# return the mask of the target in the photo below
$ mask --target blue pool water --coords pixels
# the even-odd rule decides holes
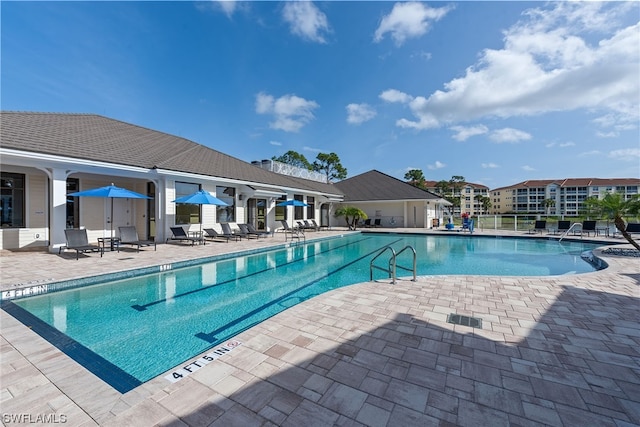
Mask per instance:
[[[330,239],[123,280],[14,300],[12,313],[59,347],[120,391],[126,391],[229,339],[244,330],[295,304],[332,289],[369,280],[371,259],[388,244],[397,251],[408,245],[414,246],[418,255],[418,275],[509,275],[526,276],[557,275],[594,271],[593,267],[581,258],[580,254],[598,245],[579,242],[559,242],[551,240],[385,234],[354,234],[345,237]],[[412,265],[411,253],[405,252],[397,262],[401,265]],[[374,279],[386,279],[384,272],[374,271]],[[398,270],[399,277],[412,274]],[[379,264],[384,265],[388,259],[386,255]]]

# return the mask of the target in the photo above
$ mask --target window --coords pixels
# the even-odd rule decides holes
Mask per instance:
[[[300,220],[304,219],[304,213],[303,206],[295,206],[294,209],[294,219],[296,220]],[[303,196],[301,195],[294,195],[294,200],[299,200],[297,201],[303,202]]]
[[[66,228],[79,228],[79,208],[78,197],[67,196],[66,201]],[[80,191],[79,188],[79,179],[73,178],[68,178],[66,182],[66,190],[67,194]]]
[[[200,224],[200,205],[196,205],[189,203],[176,203],[176,225],[187,224]],[[200,190],[200,185],[187,182],[176,182],[176,198],[187,196]]]
[[[8,173],[2,172],[0,185],[1,189],[0,209],[1,227],[25,227],[25,220],[24,216],[25,210],[25,175],[21,174]]]
[[[277,206],[278,204],[287,200],[287,196],[285,195],[277,199],[276,202],[275,213],[275,217],[276,221],[287,220],[287,207],[285,206]]]
[[[216,186],[216,197],[221,200],[225,202],[229,206],[217,206],[216,211],[217,222],[220,223],[234,222],[236,221],[235,217],[236,191],[235,187]]]
[[[307,196],[307,204],[309,205],[307,209],[307,219],[314,219],[315,217],[315,198],[311,196]]]

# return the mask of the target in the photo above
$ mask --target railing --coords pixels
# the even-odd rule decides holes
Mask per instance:
[[[560,242],[561,241],[567,236],[572,229],[577,226],[582,227],[582,224],[580,223],[573,223],[561,236],[558,241]]]
[[[413,247],[408,245],[397,253],[395,251],[391,246],[384,247],[377,255],[373,257],[370,263],[370,280],[373,281],[373,270],[376,269],[387,272],[392,280],[392,284],[396,283],[397,274],[396,273],[398,268],[404,270],[413,272],[413,277],[412,281],[416,281],[417,261],[417,255],[415,250]],[[397,257],[407,250],[411,250],[413,254],[413,264],[412,268],[397,265]],[[374,264],[375,260],[389,250],[391,253],[389,260],[388,268],[381,267]]]

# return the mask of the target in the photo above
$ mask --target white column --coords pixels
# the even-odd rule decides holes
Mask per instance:
[[[50,176],[50,222],[49,251],[53,253],[57,253],[60,247],[66,244],[66,240],[64,232],[66,228],[66,181],[68,174],[67,170],[53,169]]]

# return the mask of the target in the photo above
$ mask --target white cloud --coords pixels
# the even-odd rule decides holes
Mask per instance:
[[[359,104],[355,104],[353,103],[346,106],[347,114],[347,122],[351,124],[360,124],[369,120],[373,119],[376,115],[376,111],[372,107],[365,103]]]
[[[403,92],[399,91],[395,89],[390,89],[382,92],[379,96],[379,98],[387,102],[396,103],[407,103],[411,102],[413,98],[409,95]]]
[[[284,4],[283,11],[283,18],[290,26],[290,31],[294,34],[312,42],[327,43],[323,34],[331,31],[328,22],[326,15],[321,11],[310,1],[291,1]]]
[[[396,125],[407,128],[424,129],[487,117],[504,118],[537,115],[551,112],[580,110],[606,114],[597,120],[600,125],[628,129],[637,128],[640,85],[637,72],[640,67],[640,51],[637,46],[640,35],[640,23],[622,28],[618,18],[628,14],[633,2],[605,2],[601,3],[581,2],[558,2],[530,10],[523,15],[523,19],[504,32],[504,46],[500,49],[484,49],[477,63],[467,68],[465,74],[446,83],[443,90],[437,90],[426,97],[416,96],[410,105],[414,118],[398,120]]]
[[[592,151],[585,152],[578,154],[579,157],[598,156],[602,155],[602,153],[598,150],[590,150]]]
[[[453,126],[449,128],[457,133],[452,138],[459,141],[465,141],[470,137],[487,133],[489,129],[483,125],[478,125],[474,126],[467,127],[461,126]]]
[[[282,146],[282,143],[278,141],[272,141],[274,140],[270,141],[269,140],[269,144],[276,146]]]
[[[561,148],[571,147],[577,145],[573,142],[569,141],[570,142],[559,143],[553,142],[546,144],[545,143],[545,147],[550,148],[557,146]]]
[[[306,100],[295,95],[285,95],[277,99],[270,95],[261,92],[256,95],[256,113],[261,114],[269,114],[274,117],[274,121],[270,122],[270,127],[288,132],[297,132],[305,125],[314,119],[313,110],[319,106],[316,102]]]
[[[223,11],[228,17],[231,17],[236,9],[238,5],[238,3],[234,0],[219,0],[221,1],[216,1],[216,2]]]
[[[487,168],[491,169],[495,168],[499,168],[499,166],[497,164],[493,163],[482,163],[481,166],[483,168]]]
[[[630,149],[620,149],[611,151],[608,153],[608,157],[613,159],[625,161],[638,161],[640,158],[640,149],[636,148],[632,148]]]
[[[526,171],[535,171],[536,169],[528,165],[524,165],[523,167],[522,165],[522,169]]]
[[[318,148],[310,147],[308,146],[304,146],[303,149],[303,151],[307,151],[310,152],[319,153],[325,151],[325,150]]]
[[[511,128],[505,128],[493,131],[492,131],[489,137],[491,140],[497,143],[516,143],[525,140],[531,139],[531,135],[529,133],[519,130]]]
[[[443,168],[447,165],[439,161],[437,161],[432,165],[427,165],[427,168],[430,170],[442,169]]]
[[[419,37],[423,35],[430,29],[432,22],[437,21],[444,17],[451,9],[449,6],[438,8],[432,8],[421,2],[409,2],[405,3],[396,3],[393,8],[390,14],[383,17],[374,35],[374,41],[379,42],[383,39],[386,33],[390,33],[392,38],[397,46],[401,46],[407,39]]]
[[[600,138],[615,138],[619,136],[619,132],[613,131],[609,131],[611,132],[596,132],[596,136]]]

